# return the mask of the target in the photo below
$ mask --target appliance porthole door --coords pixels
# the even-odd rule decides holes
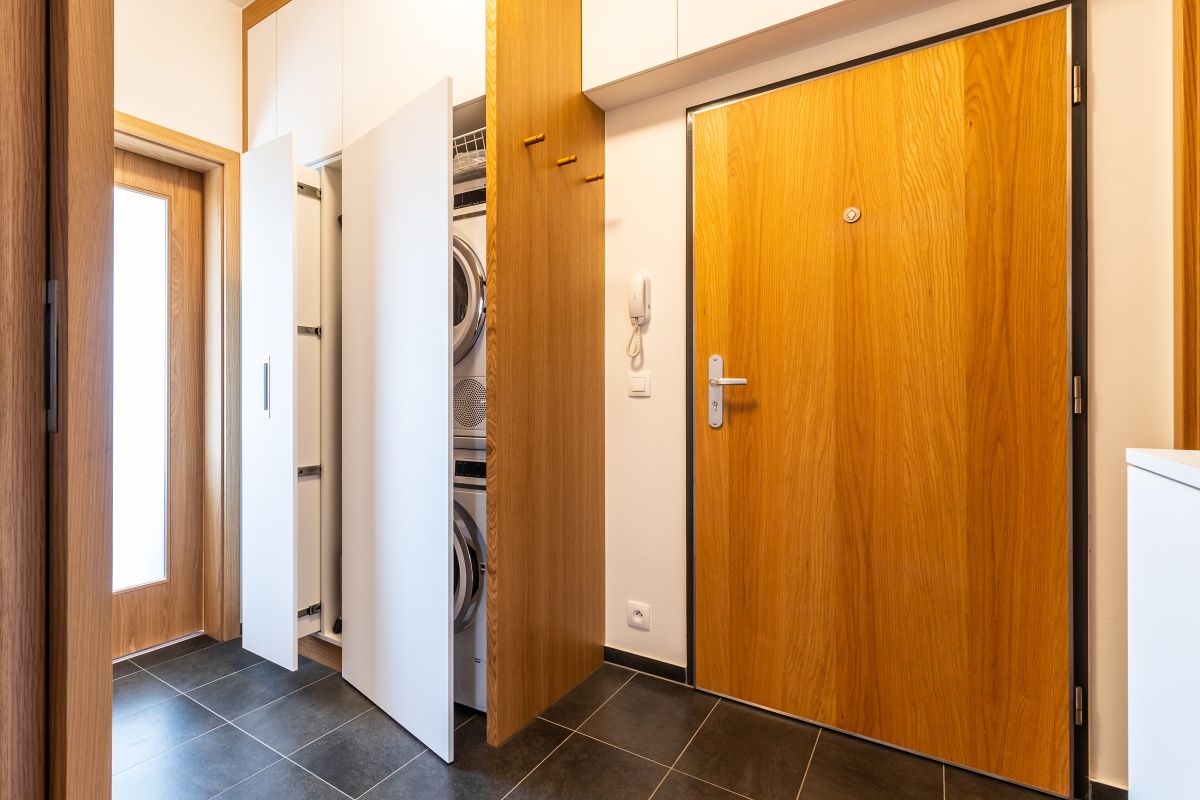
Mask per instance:
[[[486,291],[485,268],[473,249],[456,235],[453,239],[453,297],[452,301],[453,353],[454,363],[461,361],[475,344],[484,329],[486,309]]]
[[[453,594],[454,614],[454,629],[456,634],[465,629],[474,618],[482,595],[483,586],[480,550],[478,543],[479,531],[472,518],[456,501],[453,526],[454,564],[455,569]]]

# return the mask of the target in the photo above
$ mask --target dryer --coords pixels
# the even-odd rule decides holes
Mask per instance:
[[[483,203],[457,209],[453,222],[452,272],[453,290],[453,307],[452,311],[454,374],[453,408],[454,418],[454,448],[485,450],[486,424],[486,220]]]
[[[455,450],[454,455],[453,532],[454,673],[454,694],[456,702],[486,712],[487,651],[486,574],[487,549],[486,544],[486,455],[480,450]]]

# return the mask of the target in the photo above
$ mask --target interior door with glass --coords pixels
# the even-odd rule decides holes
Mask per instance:
[[[345,149],[343,163],[343,677],[447,762],[453,758],[452,696],[453,662],[451,428],[451,84],[447,77]]]
[[[202,176],[191,171],[118,149],[115,155],[114,221],[113,442],[113,619],[112,655],[114,659],[203,629],[201,569],[203,370],[203,295]]]

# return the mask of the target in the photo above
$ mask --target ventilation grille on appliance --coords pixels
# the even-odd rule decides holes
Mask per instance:
[[[454,389],[454,417],[456,425],[461,428],[476,428],[484,424],[486,417],[486,391],[483,383],[473,378],[467,378],[456,382]]]

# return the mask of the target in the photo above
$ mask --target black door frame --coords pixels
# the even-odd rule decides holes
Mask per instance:
[[[686,396],[687,456],[686,467],[687,683],[695,688],[695,420],[694,399],[695,362],[694,351],[695,311],[693,230],[694,214],[693,145],[693,118],[697,112],[918,50],[1062,8],[1069,9],[1069,40],[1071,64],[1078,69],[1081,95],[1070,109],[1070,187],[1071,221],[1068,292],[1070,296],[1070,347],[1071,374],[1082,378],[1083,411],[1072,415],[1070,468],[1072,488],[1070,554],[1071,563],[1070,616],[1072,629],[1071,666],[1072,685],[1083,700],[1071,732],[1073,797],[1087,798],[1089,789],[1089,739],[1088,600],[1088,402],[1088,266],[1087,73],[1087,0],[1054,0],[1024,10],[770,84],[687,108],[686,149]],[[1073,697],[1064,713],[1074,711]]]

